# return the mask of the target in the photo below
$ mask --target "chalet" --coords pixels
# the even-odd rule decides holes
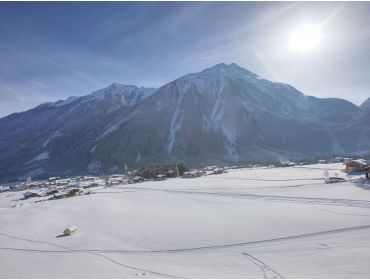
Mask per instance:
[[[167,179],[166,175],[165,175],[160,174],[156,176],[155,180],[159,181],[166,180]]]
[[[117,179],[113,179],[111,180],[110,181],[110,185],[118,185],[122,183],[122,181]]]
[[[175,170],[168,170],[166,173],[167,177],[169,178],[173,178],[177,177],[177,171]]]
[[[369,165],[365,167],[364,170],[366,175],[365,175],[367,180],[368,178],[370,181],[370,165]]]
[[[45,194],[50,195],[54,195],[60,192],[58,191],[60,190],[54,189],[50,190]]]
[[[215,168],[212,172],[212,174],[219,174],[226,173],[226,170],[223,168]]]
[[[208,166],[203,169],[205,171],[212,171],[217,168],[220,168],[217,166]]]
[[[56,181],[60,179],[60,177],[58,176],[56,177],[49,177],[48,180],[50,183],[55,183],[56,185]]]
[[[95,179],[95,177],[91,176],[84,176],[83,179],[83,181],[94,181]]]
[[[81,188],[73,188],[68,191],[68,196],[78,196],[82,194],[83,193],[83,189]]]
[[[10,187],[0,186],[0,193],[3,192],[8,191],[11,189],[9,188]]]
[[[62,192],[61,192],[54,194],[53,200],[54,199],[63,199],[68,197],[68,193]]]
[[[140,176],[137,176],[133,177],[130,181],[130,183],[139,183],[144,181],[144,178]]]
[[[185,178],[193,178],[200,177],[206,174],[206,172],[201,170],[193,170],[195,171],[185,172],[184,173],[182,177]]]
[[[32,191],[28,191],[24,193],[23,194],[24,198],[27,199],[33,197],[42,197],[42,194],[38,192]]]
[[[93,182],[80,182],[78,185],[79,188],[88,189],[86,188],[98,187],[99,185],[97,183]]]
[[[366,161],[362,159],[358,159],[356,160],[352,160],[345,162],[345,167],[346,165],[345,172],[349,173],[354,172],[362,172],[367,165],[367,161]]]

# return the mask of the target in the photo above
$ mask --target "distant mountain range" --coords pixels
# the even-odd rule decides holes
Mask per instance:
[[[115,84],[86,96],[69,98],[63,101],[42,104],[37,107],[22,113],[15,113],[0,119],[0,181],[23,180],[28,174],[34,177],[57,175],[96,174],[122,172],[126,163],[130,169],[154,163],[184,161],[190,166],[199,166],[209,164],[230,164],[313,157],[335,154],[370,153],[370,98],[359,107],[343,99],[332,98],[322,99],[305,95],[287,84],[273,83],[234,64],[218,64],[199,73],[188,74],[157,89]]]

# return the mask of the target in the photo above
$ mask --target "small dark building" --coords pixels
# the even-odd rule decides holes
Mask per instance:
[[[366,178],[366,179],[370,179],[370,165],[369,165],[365,167],[364,169],[366,176],[365,174]]]
[[[130,183],[139,183],[144,181],[144,178],[140,176],[137,176],[133,177],[130,181]]]
[[[177,171],[173,170],[168,170],[166,173],[167,177],[169,178],[173,178],[177,177],[178,173],[177,175]]]

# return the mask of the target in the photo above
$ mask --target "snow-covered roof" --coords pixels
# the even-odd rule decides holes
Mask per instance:
[[[362,159],[355,159],[357,160],[352,160],[345,162],[345,164],[352,163],[357,163],[361,165],[368,165],[368,162],[366,160]]]

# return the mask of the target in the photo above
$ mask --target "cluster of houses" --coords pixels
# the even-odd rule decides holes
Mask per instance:
[[[9,191],[25,191],[23,194],[23,199],[26,199],[38,197],[43,197],[47,199],[59,199],[82,195],[88,194],[92,193],[87,189],[104,185],[104,181],[98,177],[90,176],[81,176],[72,178],[62,179],[59,177],[50,177],[48,180],[32,181],[29,177],[26,182],[10,184],[9,186],[3,187],[0,186],[0,192]]]
[[[36,198],[57,199],[61,199],[88,194],[92,193],[88,189],[96,187],[106,187],[125,184],[140,183],[146,180],[142,177],[137,175],[137,170],[124,174],[115,174],[98,177],[94,176],[82,176],[67,178],[51,177],[46,180],[33,181],[29,177],[26,182],[14,183],[7,186],[0,186],[0,192],[13,191],[24,191],[23,195],[23,199]],[[226,172],[226,169],[218,166],[209,166],[203,169],[198,169],[190,171],[184,173],[181,177],[186,178],[191,178],[214,174],[220,174]],[[180,177],[178,171],[174,170],[169,170],[164,174],[157,175],[153,180],[159,181],[171,178]]]
[[[126,174],[116,174],[99,177],[93,176],[81,176],[63,179],[59,177],[51,177],[47,180],[33,181],[29,178],[26,182],[11,184],[8,186],[0,186],[0,192],[15,191],[20,191],[25,190],[23,195],[25,200],[32,197],[48,197],[48,199],[60,199],[92,193],[87,189],[100,186],[103,187],[126,184],[139,183],[145,181],[143,177],[136,175],[139,173],[135,170]],[[364,173],[366,179],[370,179],[370,162],[363,159],[354,159],[338,157],[330,160],[319,160],[319,163],[343,162],[345,166],[344,172],[348,173]],[[228,167],[210,166],[185,172],[180,176],[183,178],[194,178],[208,175],[212,175],[226,173],[228,169],[255,168],[260,167],[257,165],[249,165],[247,166],[234,166]],[[170,178],[180,177],[178,170],[168,170],[163,174],[158,175],[151,180],[161,181]],[[289,166],[298,165],[293,162],[285,161],[278,164],[281,166]],[[270,165],[267,167],[275,167]]]

